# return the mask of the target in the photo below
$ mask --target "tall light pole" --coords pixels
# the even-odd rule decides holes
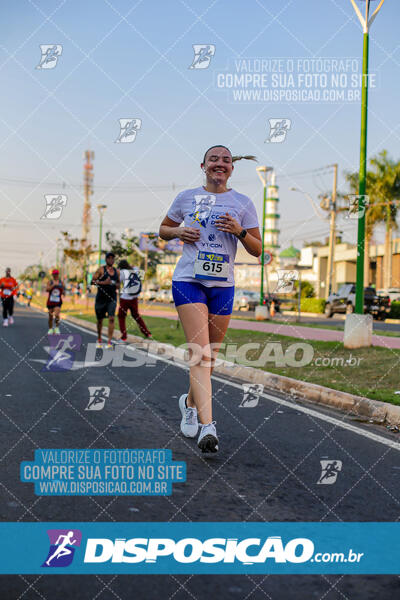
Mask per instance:
[[[380,9],[383,6],[384,0],[380,0],[379,4],[373,13],[370,16],[370,4],[371,0],[364,0],[366,4],[364,18],[355,0],[350,0],[363,28],[363,68],[362,85],[361,118],[360,155],[359,182],[359,197],[358,202],[360,218],[358,220],[357,254],[356,273],[356,292],[355,313],[360,314],[364,314],[364,254],[365,232],[365,203],[366,181],[367,159],[367,128],[368,106],[368,74],[369,52],[369,30]]]
[[[262,166],[258,166],[256,169],[258,175],[263,185],[263,205],[262,228],[262,243],[261,266],[261,274],[260,297],[260,306],[263,306],[264,298],[264,270],[265,254],[264,250],[265,246],[265,229],[266,207],[266,201],[267,193],[266,195],[267,181],[267,173],[273,170],[272,167]]]
[[[99,204],[101,205],[97,205],[97,207],[99,214],[100,219],[99,234],[99,240],[98,261],[98,265],[100,268],[101,263],[102,245],[102,236],[103,216],[105,210],[106,210],[107,206],[103,204]]]

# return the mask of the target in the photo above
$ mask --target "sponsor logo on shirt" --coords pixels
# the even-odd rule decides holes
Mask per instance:
[[[198,223],[201,227],[206,227],[210,218],[211,211],[216,201],[215,195],[209,194],[203,194],[199,195],[195,195],[193,202],[193,212],[188,215],[193,218],[191,225]]]

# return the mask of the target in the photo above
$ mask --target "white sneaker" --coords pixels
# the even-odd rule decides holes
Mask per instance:
[[[187,394],[182,394],[179,399],[179,406],[182,416],[180,427],[182,434],[186,437],[192,438],[196,437],[198,430],[198,425],[197,412],[196,408],[191,407],[187,407],[186,402]]]
[[[54,333],[54,329],[52,328],[51,327],[48,331],[48,335],[52,335]]]
[[[56,333],[57,335],[60,334],[60,330],[59,327],[55,327],[53,331],[55,335]]]
[[[3,322],[3,327],[8,327],[8,319],[4,319]]]
[[[216,430],[215,426],[216,422],[214,421],[208,424],[201,424],[201,428],[198,440],[198,446],[204,454],[209,452],[214,453],[218,451],[218,439]]]
[[[14,322],[14,319],[11,315],[8,320],[8,321],[11,326]]]

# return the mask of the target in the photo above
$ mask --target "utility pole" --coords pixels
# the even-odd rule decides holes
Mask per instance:
[[[90,233],[91,209],[90,197],[93,193],[92,187],[93,179],[93,165],[91,161],[94,159],[94,152],[87,149],[84,153],[85,164],[84,162],[84,200],[82,224],[82,239],[83,261],[84,290],[86,293],[87,285],[87,250],[90,243],[89,237]]]
[[[333,165],[334,173],[332,196],[329,203],[330,213],[330,231],[329,246],[327,270],[326,286],[326,298],[332,293],[333,281],[333,275],[334,253],[336,237],[336,224],[337,202],[336,204],[337,196],[337,186],[338,164]]]
[[[100,219],[99,228],[99,238],[98,259],[98,267],[102,266],[101,265],[102,249],[102,239],[103,219],[104,211],[105,211],[107,207],[108,206],[103,204],[101,205],[97,205],[97,207],[99,214]]]

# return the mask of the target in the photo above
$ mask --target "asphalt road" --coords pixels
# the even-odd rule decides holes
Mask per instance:
[[[76,355],[77,369],[63,372],[46,372],[42,370],[47,357],[47,328],[45,316],[35,310],[17,307],[15,325],[1,329],[0,448],[0,513],[2,521],[389,521],[399,520],[400,452],[395,436],[376,426],[355,423],[335,412],[310,406],[316,414],[303,412],[295,404],[281,405],[277,395],[267,392],[252,409],[241,406],[243,395],[241,383],[216,377],[213,382],[214,414],[220,439],[220,453],[207,460],[200,454],[195,441],[183,438],[179,432],[180,413],[177,409],[177,399],[188,387],[188,372],[172,363],[159,361],[152,366],[130,367],[85,367],[79,363],[84,360],[87,344],[94,341],[94,335],[63,322],[62,332],[82,335],[82,348]],[[24,576],[0,576],[0,598],[5,600],[61,598],[65,600],[154,599],[198,599],[213,595],[222,600],[263,598],[293,600],[392,599],[400,595],[400,578],[393,576],[181,576],[164,575],[152,576]],[[174,459],[187,462],[187,483],[175,484],[172,497],[35,497],[32,484],[19,482],[20,461],[32,460],[36,448],[171,448]],[[334,485],[316,485],[321,473],[320,462],[325,459],[342,461],[342,469]],[[88,386],[110,386],[110,397],[101,411],[85,411],[89,398]],[[381,442],[342,427],[340,423],[349,423],[362,432],[379,434]],[[324,420],[325,416],[336,417],[335,423]]]

